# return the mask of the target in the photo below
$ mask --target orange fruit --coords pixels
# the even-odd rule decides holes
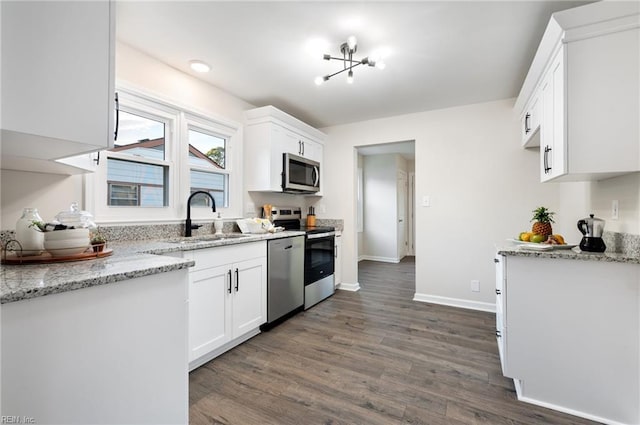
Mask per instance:
[[[531,234],[528,232],[522,232],[520,235],[520,240],[523,241],[528,242],[530,240]]]

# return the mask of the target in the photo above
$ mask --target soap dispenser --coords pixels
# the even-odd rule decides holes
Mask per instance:
[[[215,234],[222,234],[223,230],[223,227],[224,223],[221,217],[221,213],[219,211],[217,217],[217,218],[214,219],[214,222]]]

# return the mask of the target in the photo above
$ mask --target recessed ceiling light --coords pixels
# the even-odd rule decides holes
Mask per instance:
[[[190,65],[191,69],[197,72],[201,73],[205,73],[211,71],[211,67],[207,64],[199,60],[192,60],[191,62],[190,60]]]

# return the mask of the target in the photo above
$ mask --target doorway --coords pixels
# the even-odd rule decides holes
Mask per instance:
[[[406,257],[414,254],[413,245],[415,227],[413,221],[415,204],[412,185],[415,178],[415,141],[407,141],[377,145],[356,147],[357,159],[356,175],[358,188],[356,204],[357,257],[359,261],[365,260],[386,263],[399,263]]]

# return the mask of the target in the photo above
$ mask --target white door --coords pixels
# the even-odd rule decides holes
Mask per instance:
[[[231,303],[229,266],[223,266],[196,271],[190,273],[189,292],[189,358],[190,362],[210,352],[231,340],[230,309]]]
[[[266,257],[261,257],[233,264],[233,329],[232,333],[234,339],[257,327],[266,322]]]
[[[407,255],[407,197],[408,188],[407,179],[407,174],[403,171],[398,171],[397,186],[397,247],[398,259],[401,259]]]

